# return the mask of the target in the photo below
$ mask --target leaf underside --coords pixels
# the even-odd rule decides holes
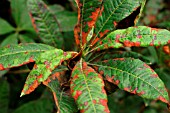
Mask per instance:
[[[44,52],[48,50],[55,49],[52,47],[47,45],[41,44],[35,44],[31,43],[33,44],[26,44],[14,45],[10,45],[6,47],[0,48],[0,70],[5,70],[5,69],[19,66],[32,62],[34,62],[42,52]]]
[[[23,89],[21,95],[22,96],[26,94],[28,94],[35,90],[35,88],[37,88],[39,84],[47,79],[55,68],[57,68],[57,66],[61,65],[62,62],[69,59],[75,55],[75,53],[73,52],[65,52],[60,49],[52,49],[54,50],[50,50],[45,52],[41,54],[36,62],[36,63],[33,68],[31,72],[29,74],[27,78]]]
[[[55,16],[49,9],[45,3],[41,0],[28,0],[27,5],[32,22],[33,26],[35,30],[38,34],[40,38],[42,41],[43,42],[50,45],[54,46],[58,48],[61,48],[62,46],[63,41],[62,36],[61,34],[59,25],[56,18],[55,17]]]
[[[163,82],[161,80],[158,76],[148,65],[137,59],[127,58],[118,58],[116,59],[112,59],[99,62],[95,64],[90,64],[93,65],[94,65],[95,69],[107,79],[105,80],[107,80],[113,83],[119,87],[121,89],[131,93],[136,94],[146,99],[148,99],[159,100],[163,102],[168,103],[169,99],[168,94]]]
[[[103,39],[102,41],[98,42],[98,43],[94,50],[102,50],[110,48],[130,47],[134,46],[137,47],[157,46],[164,45],[170,43],[170,32],[168,30],[162,29],[151,28],[146,26],[140,26],[136,27],[130,27],[126,29],[121,30],[117,30],[112,32]]]
[[[104,83],[101,76],[94,71],[94,69],[86,65],[88,64],[81,59],[76,65],[73,69],[72,73],[71,88],[71,92],[75,100],[76,101],[79,108],[82,113],[84,112],[93,113],[98,113],[100,112],[109,113],[109,110],[107,104],[107,98],[106,93],[104,89]]]

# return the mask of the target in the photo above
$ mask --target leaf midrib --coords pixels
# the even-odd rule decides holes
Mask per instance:
[[[82,63],[82,58],[80,61],[80,66],[82,74],[83,72],[83,77],[88,91],[90,97],[90,101],[91,100],[94,111],[94,113],[98,113],[97,112],[94,105],[92,101],[93,101],[90,89],[87,83],[85,75],[86,75],[83,70]]]
[[[0,55],[0,58],[6,56],[17,54],[21,54],[26,52],[30,53],[43,52],[48,51],[46,50],[33,50],[35,51],[32,50],[30,51],[22,51],[11,53],[13,52],[9,53]]]

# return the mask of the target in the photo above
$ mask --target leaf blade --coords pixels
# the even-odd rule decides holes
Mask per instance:
[[[87,0],[76,0],[76,1],[78,8],[78,24],[75,26],[74,33],[76,44],[81,47],[82,46],[87,42],[87,38],[86,40],[89,31],[91,30],[95,23],[99,15],[99,13],[101,9],[101,5],[103,0],[95,0],[91,1]]]
[[[55,49],[52,47],[47,45],[41,44],[37,44],[31,43],[33,44],[25,44],[15,45],[11,45],[6,47],[0,48],[0,70],[4,70],[8,68],[11,68],[23,65],[28,63],[33,62],[37,59],[41,52],[48,51],[46,50]]]
[[[61,32],[60,31],[60,26],[55,16],[50,10],[45,3],[41,0],[28,0],[27,5],[32,23],[34,28],[42,42],[46,43],[47,44],[52,45],[58,48],[61,48],[62,46],[63,41]]]
[[[95,72],[94,69],[88,66],[87,67],[87,63],[82,61],[82,58],[76,65],[73,69],[72,75],[71,75],[73,79],[72,78],[71,85],[71,92],[74,98],[77,103],[79,108],[81,111],[82,112],[94,112],[92,113],[103,112],[108,113],[109,111],[107,104],[107,98],[106,93],[104,89],[104,83],[100,75]]]
[[[7,21],[1,18],[0,19],[1,26],[0,29],[0,35],[2,35],[8,33],[9,33],[15,30]]]
[[[60,79],[64,78],[65,74],[65,70],[61,71],[55,73],[50,76],[49,76],[47,80],[43,82],[43,84],[50,88],[53,93],[53,94],[55,101],[56,105],[58,108],[58,112],[63,113],[74,113],[78,111],[77,106],[73,98],[67,93],[63,91],[62,92],[61,85],[63,81]]]
[[[128,16],[134,11],[137,10],[135,9],[141,5],[141,4],[139,0],[105,0],[103,4],[104,5],[103,7],[103,11],[101,15],[97,21],[95,25],[96,27],[94,32],[96,35],[94,36],[92,42],[91,40],[91,45],[97,44],[95,43],[100,40],[100,39],[111,31],[115,30],[116,28],[117,23],[121,21],[123,19]]]
[[[9,45],[17,45],[18,43],[18,34],[16,33],[14,34],[12,34],[8,36],[1,42],[0,46],[3,47]]]
[[[31,21],[29,17],[28,11],[26,7],[26,0],[11,0],[10,3],[10,5],[12,10],[11,14],[12,12],[12,16],[16,24],[18,29],[22,30],[26,30],[34,32],[33,25],[32,27]]]
[[[108,60],[104,61],[93,65],[95,66],[96,64],[96,70],[102,74],[107,80],[113,83],[119,87],[121,89],[140,96],[147,99],[159,100],[165,103],[169,104],[169,99],[168,94],[165,88],[164,84],[158,76],[148,65],[137,59],[125,58],[116,58],[118,59]]]
[[[32,70],[29,74],[26,80],[24,87],[22,91],[21,96],[28,94],[35,90],[35,88],[37,88],[41,82],[45,81],[50,75],[55,68],[60,65],[61,65],[62,62],[69,59],[75,55],[75,53],[73,52],[65,52],[60,49],[52,49],[54,50],[50,50],[43,53],[41,53]]]
[[[117,30],[112,32],[106,37],[101,41],[98,43],[95,49],[101,50],[111,48],[129,47],[133,46],[138,47],[154,46],[158,46],[163,45],[170,43],[170,32],[168,30],[162,29],[151,28],[146,26],[140,26],[136,27],[130,27],[126,29],[121,30]]]
[[[0,84],[1,82],[0,89],[0,112],[7,113],[8,112],[8,108],[10,93],[9,94],[10,91],[10,87],[7,81],[8,80],[6,80],[2,78],[0,78]]]

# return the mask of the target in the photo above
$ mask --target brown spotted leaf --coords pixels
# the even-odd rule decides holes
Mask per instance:
[[[81,59],[76,65],[73,69],[71,77],[72,77],[71,84],[71,92],[81,112],[82,113],[86,112],[87,113],[109,113],[109,110],[107,104],[107,98],[106,93],[104,89],[104,83],[101,76],[97,73],[96,73],[94,69],[86,65],[88,64]]]
[[[62,90],[65,90],[61,88],[62,83],[63,84],[62,82],[64,82],[63,78],[65,78],[65,68],[63,71],[62,68],[58,70],[56,71],[58,72],[56,72],[47,78],[48,79],[44,81],[43,84],[50,88],[53,94],[56,105],[58,109],[58,112],[61,113],[76,113],[78,111],[77,106],[73,98],[70,93],[71,92],[67,92],[67,93]]]
[[[78,23],[75,27],[74,31],[75,41],[76,39],[76,43],[78,46],[82,46],[87,42],[87,38],[86,40],[88,34],[92,28],[94,26],[97,19],[99,15],[99,13],[101,9],[101,5],[103,0],[75,0],[77,4],[78,8]]]
[[[40,56],[36,62],[36,63],[33,68],[31,72],[29,74],[26,81],[23,89],[21,95],[22,96],[26,94],[28,94],[35,90],[41,82],[45,81],[52,72],[57,66],[61,65],[62,62],[71,58],[76,54],[73,52],[65,52],[60,49],[52,49],[54,50],[50,50],[45,52],[41,54],[40,55]]]
[[[116,29],[117,24],[123,19],[130,15],[134,11],[141,5],[141,0],[104,0],[103,3],[102,11],[100,15],[100,16],[96,22],[94,32],[95,36],[94,36],[92,41],[91,44],[92,45],[93,45],[99,40],[109,33],[110,32]]]
[[[95,48],[95,50],[101,50],[111,48],[129,47],[135,46],[138,47],[156,46],[164,45],[170,43],[170,31],[169,31],[165,29],[160,29],[152,28],[145,26],[140,26],[136,27],[130,27],[126,29],[118,30],[112,32],[108,35],[101,41],[99,42]]]
[[[162,81],[154,71],[148,65],[141,61],[137,59],[127,58],[118,58],[116,59],[112,59],[99,62],[95,64],[92,64],[98,72],[104,76],[108,81],[113,83],[119,87],[121,89],[131,93],[136,94],[146,99],[148,99],[159,100],[168,104],[169,103],[169,99],[168,94],[163,82]]]
[[[54,46],[61,49],[63,41],[62,36],[60,31],[60,27],[58,22],[55,16],[50,10],[46,4],[41,0],[28,0],[27,3],[27,5],[32,22],[33,26],[35,30],[39,36],[39,37],[42,41],[44,43]]]
[[[4,70],[8,68],[11,68],[19,66],[30,63],[31,62],[32,62],[36,61],[40,54],[46,51],[54,49],[53,47],[47,45],[41,44],[21,44],[19,45],[11,45],[6,47],[0,48],[0,70]]]

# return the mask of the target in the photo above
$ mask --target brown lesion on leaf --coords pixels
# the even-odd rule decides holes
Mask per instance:
[[[130,47],[135,46],[136,47],[140,47],[141,43],[137,41],[138,42],[132,42],[128,40],[125,40],[123,43],[124,46],[126,47]]]
[[[170,102],[163,97],[164,96],[159,96],[158,99],[159,100],[166,103],[168,103]]]
[[[39,84],[38,80],[34,80],[34,82],[33,83],[29,85],[25,84],[24,87],[28,87],[28,89],[26,90],[22,90],[22,93],[26,94],[30,94],[32,92],[37,88],[40,83]]]
[[[4,66],[1,64],[0,65],[0,70],[5,70]]]
[[[150,28],[152,33],[152,31],[155,31],[157,32],[160,31],[160,29],[154,28]]]
[[[113,25],[116,27],[118,24],[118,22],[114,21],[113,20]]]
[[[78,46],[80,46],[80,39],[81,41],[80,34],[80,26],[81,25],[77,24],[74,29],[74,33],[75,41]]]
[[[103,105],[105,109],[104,110],[105,113],[110,113],[107,103],[109,101],[106,99],[99,99],[99,103]]]
[[[29,17],[30,16],[33,27],[38,34],[39,31],[36,25],[34,17],[33,18],[32,13],[29,13]]]
[[[92,12],[90,17],[92,20],[88,22],[87,23],[90,28],[92,28],[94,25],[98,17],[100,10],[100,8],[96,8],[94,12]]]
[[[82,91],[77,90],[76,92],[75,90],[75,95],[73,95],[73,97],[76,101],[82,93]]]
[[[168,45],[164,45],[166,46],[163,46],[163,52],[166,54],[170,54],[170,47]]]

